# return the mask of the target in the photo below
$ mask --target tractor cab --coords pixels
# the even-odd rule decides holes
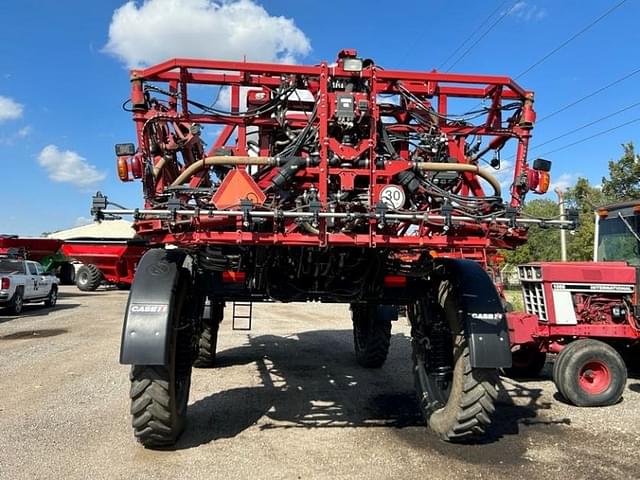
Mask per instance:
[[[640,267],[640,200],[620,203],[599,208],[596,213],[596,224],[594,248],[594,261],[598,262],[603,261],[624,261],[633,266]]]

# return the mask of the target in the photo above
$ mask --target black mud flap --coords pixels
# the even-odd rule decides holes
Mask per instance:
[[[120,363],[136,365],[166,365],[168,361],[168,340],[170,336],[171,321],[180,273],[186,254],[180,250],[152,249],[145,253],[137,267],[133,283],[130,290],[125,315],[121,344]]]
[[[438,259],[437,263],[444,271],[445,277],[453,283],[460,307],[460,313],[465,334],[468,340],[471,366],[477,368],[511,368],[511,352],[506,317],[501,299],[490,277],[479,264],[471,260],[453,259]]]

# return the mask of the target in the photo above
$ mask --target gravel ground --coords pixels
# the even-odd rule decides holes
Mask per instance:
[[[348,309],[343,305],[258,305],[254,310],[254,329],[250,332],[233,331],[226,320],[219,338],[219,368],[194,371],[186,432],[172,451],[147,451],[134,442],[129,424],[127,367],[118,364],[119,339],[126,292],[104,291],[86,294],[64,286],[59,304],[54,310],[29,305],[21,318],[0,316],[0,479],[45,478],[85,479],[250,478],[524,478],[640,478],[637,456],[640,445],[640,378],[629,379],[622,403],[607,408],[581,409],[564,404],[556,395],[547,364],[542,379],[534,381],[502,380],[498,417],[485,443],[473,445],[447,445],[429,434],[416,410],[410,367],[408,328],[405,321],[395,322],[389,360],[380,371],[367,371],[354,364]]]

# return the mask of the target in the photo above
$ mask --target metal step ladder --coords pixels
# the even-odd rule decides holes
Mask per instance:
[[[234,300],[232,307],[232,329],[237,330],[246,331],[251,330],[252,326],[252,302],[235,302]]]

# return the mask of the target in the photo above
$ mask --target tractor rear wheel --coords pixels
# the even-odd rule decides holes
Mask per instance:
[[[427,306],[426,301],[420,301],[411,309],[412,323],[412,339],[415,385],[421,411],[428,425],[433,432],[446,441],[465,441],[484,434],[495,410],[494,404],[497,397],[496,386],[500,372],[494,368],[475,368],[471,366],[468,343],[458,319],[458,304],[452,288],[448,282],[443,282],[440,289],[439,306]],[[424,337],[419,333],[422,328],[430,330],[428,335]],[[438,327],[434,327],[433,323],[437,317],[441,320]]]
[[[211,302],[207,299],[202,317],[202,330],[198,342],[198,351],[196,359],[193,367],[204,368],[215,366],[218,333],[220,323],[222,322],[224,314],[224,302]]]
[[[555,372],[554,381],[559,391],[568,401],[577,406],[605,406],[614,404],[620,400],[626,384],[627,372],[625,364],[621,356],[613,347],[601,341],[590,339],[580,339],[572,343],[560,352],[557,360],[558,366]]]
[[[180,324],[186,310],[186,283],[183,282],[178,290],[171,327],[169,361],[167,365],[133,365],[130,374],[131,387],[130,391],[132,423],[135,437],[144,447],[151,448],[165,447],[175,444],[184,429],[191,379],[191,368],[193,356],[193,326],[189,318],[184,324]]]
[[[389,316],[382,314],[382,310],[376,305],[351,305],[352,316],[354,345],[356,357],[356,361],[362,366],[366,368],[380,368],[386,360],[389,350],[391,334],[391,320]]]
[[[539,350],[536,345],[525,345],[512,354],[512,367],[503,369],[504,375],[511,378],[537,378],[545,365],[546,361],[546,353]]]
[[[78,270],[76,276],[76,286],[83,291],[94,291],[98,288],[102,281],[103,274],[94,264],[89,264],[87,265],[82,265]]]

